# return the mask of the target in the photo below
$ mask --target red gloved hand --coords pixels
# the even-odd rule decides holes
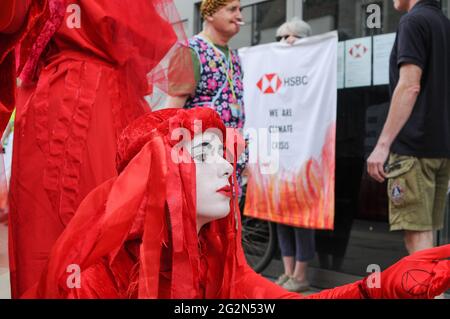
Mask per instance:
[[[371,275],[363,280],[360,286],[365,298],[380,299],[430,299],[441,294],[450,288],[450,256],[450,245],[446,245],[439,247],[420,251],[402,259],[381,273],[380,283],[379,287],[373,287],[372,276],[376,276],[376,274]]]

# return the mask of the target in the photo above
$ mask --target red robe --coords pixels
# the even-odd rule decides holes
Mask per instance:
[[[18,42],[16,38],[22,38],[20,54],[21,68],[25,74],[25,84],[18,90],[10,197],[10,261],[12,297],[18,297],[38,280],[51,248],[75,212],[80,202],[93,188],[117,174],[115,169],[116,141],[118,135],[127,124],[150,109],[142,97],[148,92],[146,73],[153,69],[178,39],[171,24],[158,14],[154,6],[156,2],[172,7],[171,0],[138,0],[134,1],[102,0],[41,0],[35,1],[19,36],[15,35],[1,49],[0,53],[10,52],[8,66],[2,64],[2,68],[10,70],[12,54],[11,50]],[[2,100],[10,103],[15,96],[4,90]],[[64,19],[58,18],[58,14],[65,14]]]

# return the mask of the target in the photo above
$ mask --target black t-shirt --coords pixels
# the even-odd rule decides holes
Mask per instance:
[[[395,88],[399,79],[399,71],[402,64],[415,64],[422,69],[421,89],[411,116],[394,142],[391,149],[395,153],[425,158],[450,158],[450,21],[443,13],[436,0],[422,0],[415,5],[412,10],[401,18],[397,31],[397,35],[391,55],[390,66],[390,75],[391,93]]]

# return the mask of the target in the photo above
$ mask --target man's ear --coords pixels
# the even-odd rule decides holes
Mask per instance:
[[[214,19],[212,16],[206,16],[205,19],[207,22],[211,22],[215,20]]]

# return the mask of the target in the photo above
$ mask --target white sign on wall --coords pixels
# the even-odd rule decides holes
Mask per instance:
[[[340,42],[338,43],[337,62],[337,88],[340,89],[344,88],[344,87],[345,81],[344,83],[345,75],[344,71],[345,67],[345,46],[344,42]]]
[[[373,58],[373,85],[382,85],[389,84],[389,62],[390,56],[395,40],[396,33],[391,33],[389,34],[374,36],[373,41],[373,51],[374,49]]]
[[[371,66],[372,60],[371,56],[372,52],[372,44],[371,37],[365,37],[346,41],[345,42],[345,87],[348,88],[366,86],[371,86]]]

